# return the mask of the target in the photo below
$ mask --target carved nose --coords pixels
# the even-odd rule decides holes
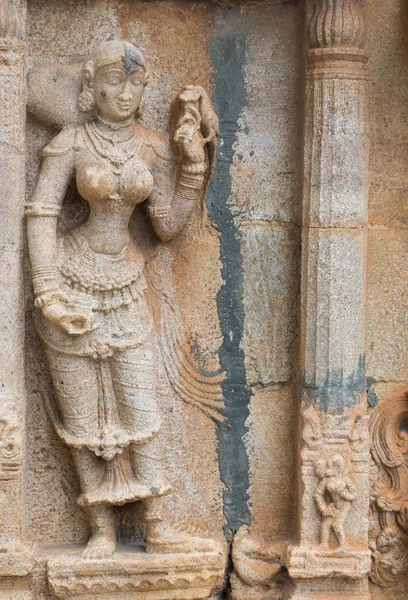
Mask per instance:
[[[129,82],[126,82],[126,83],[119,97],[121,100],[126,101],[131,101],[132,98],[132,94],[131,94]]]

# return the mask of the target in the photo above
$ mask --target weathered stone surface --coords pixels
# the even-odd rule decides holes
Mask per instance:
[[[247,422],[248,430],[246,442],[250,459],[250,491],[253,521],[251,532],[255,535],[272,541],[279,538],[290,537],[293,533],[296,498],[294,493],[296,469],[296,447],[286,442],[296,436],[296,388],[291,385],[273,385],[264,387],[258,386],[254,387],[250,407],[250,415]],[[268,457],[268,469],[264,469],[265,457]]]
[[[234,212],[246,219],[271,221],[300,222],[300,172],[299,168],[300,148],[300,98],[298,94],[301,68],[300,59],[301,23],[298,7],[291,3],[272,2],[259,5],[259,11],[244,9],[243,29],[246,51],[245,79],[247,102],[239,118],[239,129],[234,147],[234,163],[232,168],[233,184],[233,202]]]
[[[405,59],[408,42],[406,34],[408,19],[407,6],[398,0],[392,0],[388,5],[386,10],[382,10],[379,0],[369,0],[368,5],[368,22],[371,53],[371,81],[368,107],[370,118],[370,192],[369,211],[371,223],[399,227],[407,226],[408,218],[406,198],[407,192],[407,181],[406,166],[408,158],[407,136],[408,118],[408,73],[406,68]]]
[[[368,239],[367,287],[367,375],[377,380],[384,381],[390,381],[407,380],[408,376],[407,364],[408,348],[406,336],[406,314],[404,299],[408,292],[408,269],[407,265],[408,241],[408,233],[405,229],[391,228],[370,229]]]
[[[1,245],[0,404],[0,600],[54,600],[58,598],[176,600],[405,600],[408,593],[407,483],[408,361],[406,337],[407,255],[407,79],[408,9],[404,0],[353,0],[208,2],[199,0],[28,0],[27,24],[24,0],[4,0],[0,4],[0,228]],[[116,507],[116,529],[108,503],[89,517],[75,502],[81,491],[70,449],[60,438],[67,369],[52,384],[45,355],[32,320],[32,274],[24,245],[23,204],[31,201],[39,174],[40,154],[64,125],[85,123],[91,116],[77,110],[77,95],[83,106],[94,98],[95,73],[82,67],[101,42],[125,38],[144,52],[149,73],[143,122],[147,127],[167,134],[175,99],[188,83],[205,88],[217,111],[220,131],[216,169],[204,202],[199,202],[177,237],[144,262],[153,271],[166,308],[161,313],[162,351],[155,374],[164,472],[173,489],[162,510],[168,536],[203,552],[157,553],[161,541],[151,533],[159,516],[154,505],[146,512],[139,502]],[[80,557],[91,534],[109,521],[111,542],[117,530],[119,548],[110,558]],[[89,215],[74,183],[66,192],[59,228],[64,231]],[[160,218],[159,212],[136,209],[130,220],[131,239],[145,251],[154,238],[147,219]],[[139,476],[136,472],[128,479],[113,469],[115,494]],[[190,137],[198,116],[193,109],[178,133]],[[83,469],[85,484],[113,451],[104,446],[98,468]],[[106,357],[98,357],[101,387],[108,391]],[[29,69],[28,122],[24,124],[25,63]],[[63,164],[66,149],[51,142],[51,158]],[[44,204],[52,202],[62,168],[52,178]],[[43,253],[53,234],[45,230],[36,238]],[[71,381],[76,390],[97,389],[81,377]],[[113,249],[114,234],[103,237],[102,254]],[[113,231],[114,214],[98,232]],[[134,552],[134,544],[146,543],[148,552]],[[140,165],[134,165],[130,178],[140,178]],[[305,23],[308,37],[307,58],[303,49]],[[127,57],[118,70],[127,78]],[[34,294],[42,296],[37,272]],[[127,382],[136,389],[137,372]],[[57,387],[63,403],[54,403]]]
[[[293,377],[293,369],[296,358],[297,319],[299,270],[299,230],[296,226],[270,222],[256,223],[249,221],[240,221],[240,229],[244,266],[245,347],[248,383],[252,385],[259,384],[263,385],[288,382]],[[268,320],[260,317],[266,309],[269,316]]]

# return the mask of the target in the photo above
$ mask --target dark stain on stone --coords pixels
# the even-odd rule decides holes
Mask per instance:
[[[123,64],[126,71],[130,71],[133,67],[134,68],[138,66],[144,67],[144,61],[140,52],[135,48],[134,48],[129,44],[125,44],[125,56],[122,57]]]
[[[230,169],[233,159],[233,148],[238,128],[238,119],[246,103],[244,76],[245,56],[245,41],[241,28],[239,7],[222,8],[215,12],[215,31],[208,50],[212,58],[214,91],[213,100],[220,122],[220,141],[217,154],[217,167],[209,188],[207,199],[208,212],[220,233],[220,257],[222,264],[221,272],[223,283],[217,295],[217,308],[223,340],[219,352],[220,362],[227,375],[223,387],[226,420],[217,427],[219,468],[221,478],[226,488],[223,495],[223,508],[227,523],[226,534],[229,539],[243,524],[250,524],[251,518],[248,501],[249,466],[244,437],[247,432],[246,421],[248,416],[251,391],[246,382],[245,358],[242,343],[244,331],[243,270],[240,238],[231,208],[231,180]]]
[[[367,402],[371,408],[375,408],[378,404],[379,403],[379,399],[375,391],[372,387],[376,380],[372,377],[367,377],[366,380]]]
[[[300,397],[302,401],[314,401],[320,411],[332,414],[341,414],[346,409],[351,408],[358,404],[361,400],[361,396],[365,391],[366,387],[365,372],[365,358],[360,356],[357,369],[345,378],[342,371],[335,371],[329,374],[325,382],[317,386],[315,386],[301,378],[300,383]]]

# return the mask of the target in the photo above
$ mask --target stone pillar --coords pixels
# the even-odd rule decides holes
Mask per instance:
[[[370,554],[368,549],[369,467],[369,440],[366,410],[364,354],[367,197],[366,89],[368,77],[368,58],[364,50],[366,31],[358,0],[317,0],[308,28],[307,72],[306,77],[302,238],[301,343],[300,373],[301,415],[299,489],[299,537],[297,545],[288,548],[286,562],[290,574],[296,585],[295,600],[330,599],[368,599],[368,573],[370,569]]]
[[[24,240],[23,218],[25,189],[25,29],[25,3],[21,0],[2,0],[0,8],[0,220],[2,225],[0,294],[1,302],[0,335],[0,576],[11,577],[22,577],[31,571],[30,551],[22,542],[22,517],[21,494],[23,422],[23,410],[25,391],[24,346],[23,244]],[[0,599],[13,597],[11,590],[17,583],[0,581]]]

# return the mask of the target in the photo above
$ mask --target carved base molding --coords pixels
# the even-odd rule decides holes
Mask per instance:
[[[368,589],[368,584],[367,580],[361,581],[338,579],[328,580],[324,577],[323,579],[303,580],[296,582],[296,589],[294,594],[290,596],[291,600],[357,600],[370,600],[370,595]]]
[[[0,577],[23,577],[31,573],[34,564],[32,552],[32,548],[19,543],[14,543],[12,542],[8,544],[0,543]]]
[[[291,577],[295,579],[309,579],[323,577],[338,577],[354,579],[361,579],[369,573],[371,566],[371,555],[370,551],[362,551],[346,549],[328,550],[318,548],[306,547],[288,547],[286,559],[286,563]]]
[[[48,580],[51,589],[56,598],[63,599],[94,600],[131,600],[136,597],[141,600],[204,600],[211,595],[212,590],[223,583],[225,564],[225,556],[221,553],[161,554],[149,554],[133,551],[135,552],[119,552],[109,559],[99,560],[83,560],[79,553],[48,560]]]

